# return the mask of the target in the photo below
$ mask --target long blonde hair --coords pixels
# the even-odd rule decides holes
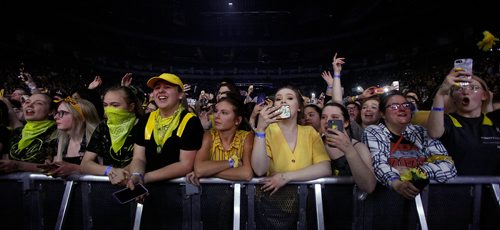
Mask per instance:
[[[71,102],[63,101],[60,103],[65,105],[68,110],[69,110],[74,122],[72,129],[84,132],[85,136],[85,140],[87,144],[88,144],[93,132],[99,123],[100,119],[96,109],[94,105],[90,101],[83,99],[75,99],[76,105],[71,105]],[[58,145],[57,154],[55,159],[59,161],[63,159],[63,153],[69,143],[70,137],[67,133],[58,130]],[[79,112],[75,107],[81,108]]]

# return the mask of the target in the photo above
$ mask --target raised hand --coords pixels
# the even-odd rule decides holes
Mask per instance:
[[[121,82],[121,86],[124,86],[129,87],[131,84],[133,79],[132,76],[134,74],[130,73],[127,73],[122,77]]]
[[[101,85],[102,83],[102,78],[101,80],[100,76],[96,76],[93,81],[89,84],[88,89],[92,89],[91,90],[95,89]]]

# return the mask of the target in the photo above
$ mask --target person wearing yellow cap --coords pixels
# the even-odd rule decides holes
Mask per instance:
[[[188,112],[182,104],[184,97],[184,86],[180,78],[174,74],[166,73],[148,79],[147,86],[153,89],[153,98],[158,107],[158,109],[146,115],[139,123],[139,129],[135,136],[136,140],[132,162],[130,164],[130,178],[126,186],[132,189],[136,183],[148,184],[148,187],[150,196],[164,196],[164,188],[161,183],[151,183],[184,176],[193,170],[193,166],[196,153],[202,144],[203,135],[204,131],[199,118],[192,113]],[[152,202],[156,199],[152,198],[146,200],[143,219],[147,217],[148,211],[154,212],[164,207],[156,207],[160,202]],[[169,222],[171,219],[175,223],[182,220],[182,216],[173,216],[169,215]]]

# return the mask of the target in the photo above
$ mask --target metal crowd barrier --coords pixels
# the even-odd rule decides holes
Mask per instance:
[[[84,175],[75,175],[65,180],[50,177],[42,174],[22,173],[0,175],[0,194],[2,198],[2,206],[0,210],[0,229],[250,229],[264,229],[268,228],[289,229],[497,229],[500,223],[500,177],[458,177],[445,184],[439,184],[433,181],[415,200],[406,200],[393,191],[378,186],[375,192],[368,195],[359,191],[350,177],[331,177],[286,185],[271,197],[260,190],[260,178],[255,178],[248,182],[237,182],[214,178],[201,179],[201,188],[187,183],[183,178],[146,185],[151,192],[143,205],[133,202],[123,205],[114,200],[111,194],[122,187],[110,185],[107,177]],[[276,221],[268,218],[279,213],[286,221]]]

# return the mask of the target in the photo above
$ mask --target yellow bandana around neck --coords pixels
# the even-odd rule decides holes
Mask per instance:
[[[22,137],[18,144],[18,149],[21,150],[29,146],[33,141],[36,137],[45,132],[50,128],[55,125],[55,121],[51,120],[45,120],[43,121],[28,121],[22,130]]]
[[[124,144],[127,137],[131,131],[135,123],[136,119],[135,114],[124,109],[107,106],[104,110],[107,117],[107,125],[109,129],[110,136],[111,138],[112,148],[115,153],[119,153],[119,149],[120,150]]]
[[[157,145],[158,146],[162,148],[167,139],[172,135],[173,129],[174,131],[177,127],[180,121],[180,117],[181,113],[184,109],[180,104],[178,108],[171,116],[170,116],[166,118],[162,118],[159,109],[155,111],[151,112],[151,116],[154,116],[155,120],[154,133],[153,131],[155,141]]]

